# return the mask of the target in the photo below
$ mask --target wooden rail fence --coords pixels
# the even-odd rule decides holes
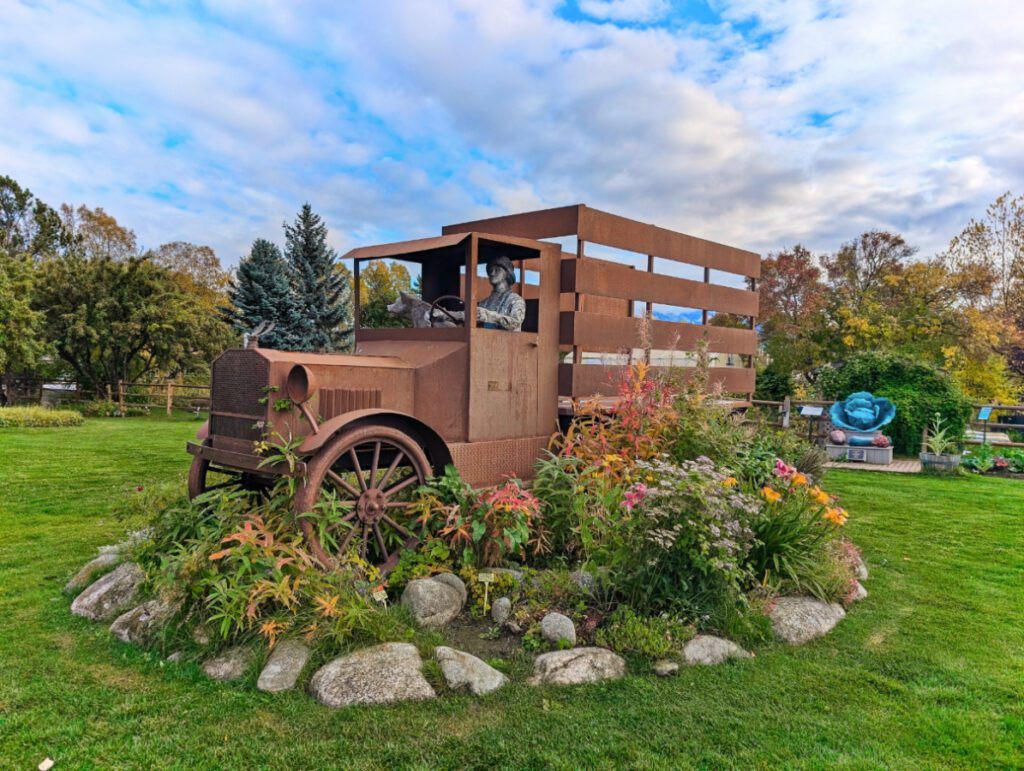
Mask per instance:
[[[175,409],[200,412],[208,411],[210,398],[210,384],[191,384],[174,382],[125,384],[121,381],[109,384],[101,391],[83,385],[72,379],[17,379],[8,397],[12,403],[46,403],[58,406],[65,404],[80,404],[87,401],[100,400],[116,404],[123,414],[130,408],[163,409],[170,416]]]

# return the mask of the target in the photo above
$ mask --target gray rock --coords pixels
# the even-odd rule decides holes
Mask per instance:
[[[576,631],[572,621],[566,616],[556,612],[545,614],[540,624],[541,635],[548,642],[555,645],[561,645],[567,642],[570,647],[576,644]]]
[[[859,581],[855,581],[854,587],[847,600],[847,605],[867,598],[868,597],[868,593],[866,589]]]
[[[75,593],[85,588],[100,574],[106,572],[119,564],[123,560],[118,552],[102,553],[98,556],[80,568],[64,587],[64,591],[68,593]]]
[[[413,580],[407,583],[400,602],[409,609],[418,625],[428,628],[441,628],[453,620],[461,612],[466,596],[465,586],[461,591],[450,580],[439,577]]]
[[[193,628],[191,635],[193,642],[200,646],[205,647],[211,644],[212,638],[210,631],[205,625],[198,625]]]
[[[233,681],[242,678],[255,659],[254,651],[241,645],[227,649],[218,655],[203,662],[202,669],[205,674],[212,679],[220,681]]]
[[[862,557],[858,556],[854,568],[855,575],[858,580],[861,581],[867,580],[869,576],[868,569],[865,562]]]
[[[129,533],[126,539],[116,544],[102,546],[98,548],[101,555],[108,554],[118,554],[122,556],[145,541],[152,537],[153,532],[152,528],[145,528]]]
[[[146,575],[139,565],[132,563],[123,563],[110,573],[88,586],[72,603],[71,610],[73,614],[97,621],[109,621],[135,605],[142,584]]]
[[[840,604],[824,602],[811,597],[781,597],[776,600],[770,616],[775,636],[785,642],[796,645],[802,644],[822,636],[831,630],[846,614]]]
[[[441,573],[432,577],[434,581],[439,581],[453,588],[459,593],[461,603],[464,605],[468,597],[467,589],[463,581],[457,576],[451,573]]]
[[[503,625],[509,618],[511,614],[511,600],[507,597],[502,597],[494,601],[491,607],[491,617],[493,622],[498,625]]]
[[[625,673],[625,660],[608,650],[594,647],[585,647],[546,653],[537,657],[534,663],[534,675],[528,682],[532,685],[548,684],[561,685],[569,685],[621,678]]]
[[[175,664],[182,663],[184,660],[184,653],[181,651],[177,651],[168,656],[167,662]]]
[[[653,665],[653,671],[660,677],[669,677],[677,674],[680,668],[679,663],[665,659],[657,660]]]
[[[257,687],[260,691],[269,692],[279,692],[288,690],[294,687],[311,654],[311,650],[302,641],[291,639],[281,641],[275,646],[257,681]]]
[[[322,704],[333,708],[359,704],[383,704],[409,700],[432,699],[437,695],[421,673],[421,660],[415,646],[408,643],[385,643],[338,658],[321,667],[312,677],[309,688],[311,695]]]
[[[508,682],[507,677],[475,656],[448,647],[440,646],[435,649],[435,655],[449,687],[453,689],[467,687],[472,694],[478,696],[497,690]]]
[[[714,665],[719,664],[731,658],[753,658],[751,654],[731,641],[711,635],[697,635],[686,644],[683,649],[683,659],[687,665]]]
[[[516,583],[522,583],[524,579],[524,574],[521,570],[506,568],[489,568],[488,571],[498,575],[507,575],[512,577]]]
[[[572,583],[585,592],[589,593],[593,592],[596,586],[596,580],[593,574],[580,570],[569,572],[569,578]]]
[[[144,645],[149,644],[160,627],[176,613],[180,606],[156,599],[147,602],[119,616],[110,627],[110,632],[123,642]]]

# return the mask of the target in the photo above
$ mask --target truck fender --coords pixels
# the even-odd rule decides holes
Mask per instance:
[[[298,453],[305,456],[314,455],[329,441],[346,429],[359,425],[374,425],[387,426],[401,430],[417,441],[424,449],[435,473],[441,473],[446,465],[452,463],[451,453],[441,435],[427,424],[412,416],[401,412],[378,409],[363,409],[349,412],[334,417],[319,425],[317,432],[306,437],[298,449]]]

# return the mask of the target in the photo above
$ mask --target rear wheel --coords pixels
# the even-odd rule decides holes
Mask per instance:
[[[330,568],[337,564],[337,560],[355,546],[360,556],[386,572],[396,565],[403,549],[413,548],[418,542],[409,513],[415,490],[427,480],[432,470],[424,451],[412,437],[398,429],[380,426],[363,426],[348,430],[328,442],[307,464],[307,475],[295,498],[295,508],[310,549],[323,566]]]

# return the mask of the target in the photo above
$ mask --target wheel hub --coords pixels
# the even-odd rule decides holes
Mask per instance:
[[[375,488],[371,488],[366,490],[361,494],[356,503],[356,508],[357,514],[360,520],[368,524],[373,524],[380,520],[385,513],[386,505],[386,498],[380,489]]]

